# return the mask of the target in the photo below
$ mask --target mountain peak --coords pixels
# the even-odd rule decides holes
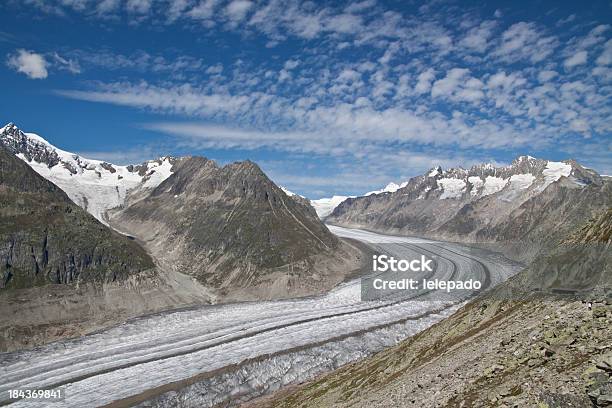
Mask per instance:
[[[0,129],[0,133],[2,133],[6,130],[12,129],[18,127],[12,122],[8,122],[6,125],[1,128]]]
[[[439,165],[437,166],[432,168],[428,171],[427,176],[428,177],[434,177],[438,175],[443,173],[443,170],[441,166]]]
[[[26,135],[12,122],[10,122],[0,129],[0,136],[4,137],[7,136],[11,136],[15,137],[17,136]]]

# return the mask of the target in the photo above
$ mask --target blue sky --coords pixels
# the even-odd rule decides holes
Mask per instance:
[[[573,158],[603,174],[612,174],[612,3],[604,1],[573,2],[547,1],[434,1],[426,2],[394,1],[322,2],[223,0],[7,0],[0,5],[4,17],[0,32],[0,120],[16,122],[23,130],[38,133],[60,148],[116,163],[135,163],[164,154],[198,154],[224,162],[249,158],[257,162],[276,182],[311,198],[340,194],[356,194],[378,188],[390,181],[400,182],[433,166],[468,166],[480,162],[508,163],[521,153],[554,160]]]

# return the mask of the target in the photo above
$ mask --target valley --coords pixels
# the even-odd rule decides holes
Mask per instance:
[[[56,406],[82,406],[93,398],[101,405],[126,406],[150,400],[148,404],[163,406],[181,401],[180,406],[210,406],[231,399],[234,404],[272,391],[282,386],[307,380],[316,375],[376,352],[420,331],[450,314],[472,295],[464,294],[459,298],[435,291],[427,291],[371,302],[361,300],[360,279],[354,279],[339,286],[327,294],[303,299],[265,302],[252,302],[200,307],[142,317],[110,329],[78,339],[52,343],[32,351],[21,351],[2,355],[1,396],[7,389],[31,387],[64,387],[66,399]],[[336,236],[356,239],[381,252],[398,257],[434,256],[438,261],[432,278],[483,279],[491,288],[520,271],[521,266],[498,255],[454,245],[414,238],[389,236],[358,230],[329,227]],[[19,400],[12,406],[21,406]]]

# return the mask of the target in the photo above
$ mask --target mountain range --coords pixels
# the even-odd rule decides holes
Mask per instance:
[[[361,250],[337,239],[319,220],[308,201],[297,195],[288,196],[265,175],[255,163],[247,161],[220,166],[205,157],[162,157],[139,164],[124,166],[87,158],[59,149],[38,135],[21,131],[15,124],[10,123],[0,129],[0,144],[40,175],[56,185],[76,204],[91,214],[100,222],[130,239],[133,245],[141,245],[159,269],[165,272],[172,271],[192,277],[205,286],[211,301],[226,300],[233,296],[242,299],[290,296],[313,293],[327,289],[361,264]]]
[[[85,332],[139,314],[186,305],[216,302],[287,298],[325,292],[365,266],[364,249],[357,243],[336,238],[318,218],[335,225],[363,228],[385,233],[431,237],[446,240],[468,242],[498,250],[518,261],[530,262],[591,217],[612,206],[612,180],[572,160],[557,162],[521,156],[507,166],[478,165],[468,169],[432,169],[401,184],[392,183],[385,188],[359,197],[339,197],[311,201],[274,184],[256,164],[247,160],[221,166],[206,157],[162,157],[139,164],[124,166],[86,158],[57,148],[38,135],[21,131],[15,124],[9,124],[0,129],[2,201],[0,247],[4,262],[0,303],[7,311],[0,325],[6,328],[3,349],[20,346],[15,344],[27,330],[33,345],[70,334],[57,329],[78,321],[77,332]]]
[[[369,229],[381,232],[432,237],[447,240],[481,243],[502,242],[509,253],[524,252],[522,258],[527,259],[552,237],[561,235],[573,226],[585,221],[593,214],[609,207],[612,201],[612,179],[604,177],[572,160],[557,162],[539,159],[528,156],[520,156],[507,166],[497,167],[490,164],[475,165],[469,169],[455,168],[444,170],[439,167],[431,169],[422,175],[410,179],[405,185],[394,192],[348,198],[335,207],[326,218],[326,222],[337,225]]]

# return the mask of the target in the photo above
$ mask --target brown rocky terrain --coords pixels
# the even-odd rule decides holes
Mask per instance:
[[[506,283],[470,302],[449,318],[381,353],[323,376],[313,381],[246,404],[250,407],[327,407],[331,406],[372,407],[532,407],[576,407],[609,406],[612,402],[612,304],[610,297],[612,274],[612,256],[610,234],[612,223],[612,208],[595,217],[557,246],[545,259],[537,261]],[[587,289],[584,284],[569,293],[556,293],[558,281],[568,283],[581,274],[598,276]],[[590,253],[593,260],[585,266],[581,258],[566,258],[563,254],[573,253],[577,248]],[[558,279],[539,281],[534,277],[552,274]],[[540,288],[529,286],[533,282],[540,282]]]
[[[179,160],[174,166],[174,172],[146,197],[129,197],[125,206],[110,212],[109,221],[113,227],[138,238],[165,269],[179,271],[194,277],[204,285],[215,290],[219,300],[246,300],[266,298],[281,298],[322,292],[332,287],[361,265],[361,251],[356,247],[338,239],[320,222],[314,210],[305,200],[289,197],[266,176],[256,164],[247,161],[218,166],[214,161],[199,157],[187,157]]]

